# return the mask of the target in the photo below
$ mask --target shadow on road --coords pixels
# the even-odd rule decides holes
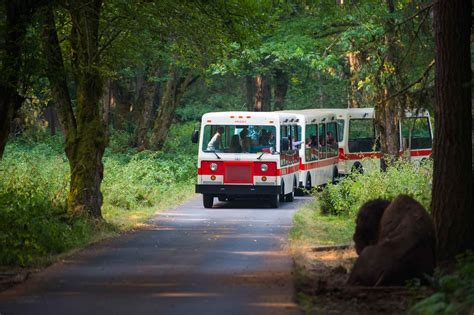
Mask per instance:
[[[295,202],[298,203],[306,201],[312,199],[308,197],[302,197],[297,199],[293,202],[281,202],[278,208],[271,208],[268,200],[260,199],[240,199],[231,201],[219,202],[215,201],[215,203],[212,209],[205,209],[211,211],[214,209],[220,209],[218,210],[227,209],[242,209],[265,210],[289,210],[295,208]]]

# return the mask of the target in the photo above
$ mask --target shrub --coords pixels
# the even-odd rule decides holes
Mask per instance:
[[[70,245],[65,237],[70,231],[71,225],[63,223],[64,217],[65,184],[64,179],[64,166],[62,160],[56,158],[51,160],[39,157],[33,161],[26,153],[17,153],[3,160],[0,166],[0,243],[1,250],[0,264],[19,264],[24,265],[32,262],[36,255],[51,253],[56,253],[66,250]]]
[[[102,189],[104,196],[104,203],[127,209],[140,206],[150,206],[156,202],[161,196],[166,191],[171,187],[181,182],[191,181],[194,177],[195,169],[195,164],[194,157],[186,155],[180,154],[170,156],[159,152],[144,151],[133,155],[128,162],[123,162],[110,158],[105,160],[104,180],[102,185]]]
[[[388,199],[392,199],[400,194],[405,194],[409,195],[418,201],[428,210],[431,200],[432,165],[430,161],[419,163],[411,163],[406,161],[400,160],[393,166],[388,168],[386,172],[374,171],[362,174],[356,173],[349,176],[339,181],[336,185],[328,184],[319,195],[317,192],[315,197],[319,199],[323,212],[333,214],[354,216],[362,204],[369,200],[379,198]]]
[[[92,221],[88,218],[70,216],[65,212],[69,180],[69,165],[63,150],[63,138],[59,135],[40,142],[32,142],[30,138],[16,138],[9,142],[0,166],[0,265],[32,265],[38,257],[59,253],[88,242],[103,232],[108,233],[112,227],[105,223]],[[195,179],[196,159],[196,147],[191,145],[190,136],[193,125],[187,124],[180,126],[173,126],[163,152],[137,151],[127,147],[132,136],[130,133],[114,131],[111,137],[111,148],[107,148],[104,158],[104,178],[101,189],[104,197],[104,216],[116,223],[114,216],[126,217],[125,212],[153,206],[168,196],[192,185]],[[151,210],[142,216],[144,220],[155,212]],[[112,208],[119,211],[105,212]]]
[[[474,252],[471,251],[459,257],[456,270],[450,274],[443,274],[438,270],[433,278],[432,285],[435,292],[430,296],[422,300],[416,304],[409,310],[408,314],[414,315],[423,314],[466,314],[471,313],[474,309]]]

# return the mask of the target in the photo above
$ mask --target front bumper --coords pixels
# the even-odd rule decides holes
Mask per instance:
[[[281,186],[271,185],[208,185],[196,184],[196,193],[208,194],[219,195],[273,195],[281,193]]]

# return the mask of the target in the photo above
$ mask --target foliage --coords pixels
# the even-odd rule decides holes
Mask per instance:
[[[349,216],[355,216],[358,210],[362,204],[370,200],[378,198],[382,198],[391,200],[400,194],[408,194],[422,204],[426,209],[430,209],[431,195],[432,165],[430,161],[419,163],[411,163],[407,161],[400,160],[393,166],[388,168],[386,172],[376,171],[368,172],[363,174],[355,173],[339,181],[336,185],[328,184],[321,193],[315,193],[316,198],[320,200],[321,207],[325,213]]]
[[[96,229],[105,228],[102,224],[91,222],[86,218],[76,218],[68,217],[65,213],[65,204],[67,181],[66,171],[67,165],[64,160],[55,150],[47,144],[40,144],[31,146],[19,143],[12,143],[7,148],[7,152],[0,166],[0,245],[2,249],[0,257],[0,264],[11,264],[28,265],[34,262],[37,256],[59,253],[84,243],[92,238]]]
[[[176,114],[178,119],[182,121],[200,121],[201,117],[204,113],[216,111],[246,110],[244,96],[245,93],[242,89],[242,81],[230,74],[223,76],[217,76],[195,85],[189,91],[183,98],[181,104],[177,109]]]
[[[189,144],[192,124],[173,126],[168,143],[163,152],[137,152],[133,150],[126,150],[128,135],[121,132],[113,132],[110,141],[115,145],[107,149],[104,159],[104,180],[102,186],[104,201],[104,218],[115,225],[94,221],[85,217],[72,217],[65,213],[65,203],[69,181],[69,169],[67,160],[63,152],[63,136],[50,137],[44,134],[38,138],[43,140],[36,142],[27,137],[20,137],[9,143],[0,165],[0,244],[1,250],[0,265],[30,265],[35,263],[39,257],[60,253],[81,245],[88,243],[101,236],[116,232],[115,224],[128,229],[134,224],[144,222],[157,211],[157,207],[163,208],[179,202],[192,194],[195,172],[195,148]]]
[[[435,291],[432,295],[422,300],[416,304],[409,310],[408,314],[412,315],[451,314],[468,314],[474,310],[474,252],[470,251],[458,257],[458,263],[454,272],[449,274],[442,274],[438,269],[431,284]]]

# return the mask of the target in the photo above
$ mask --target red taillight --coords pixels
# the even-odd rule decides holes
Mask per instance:
[[[344,160],[345,158],[344,150],[343,148],[339,148],[338,151],[338,159],[340,160]]]
[[[254,162],[253,165],[253,172],[254,176],[277,176],[277,167],[275,162]],[[268,168],[267,169],[266,171],[262,171],[262,165],[265,164],[266,164]]]
[[[200,174],[201,175],[224,175],[224,163],[221,161],[201,161]],[[214,164],[218,167],[214,170],[212,170],[211,165]]]

